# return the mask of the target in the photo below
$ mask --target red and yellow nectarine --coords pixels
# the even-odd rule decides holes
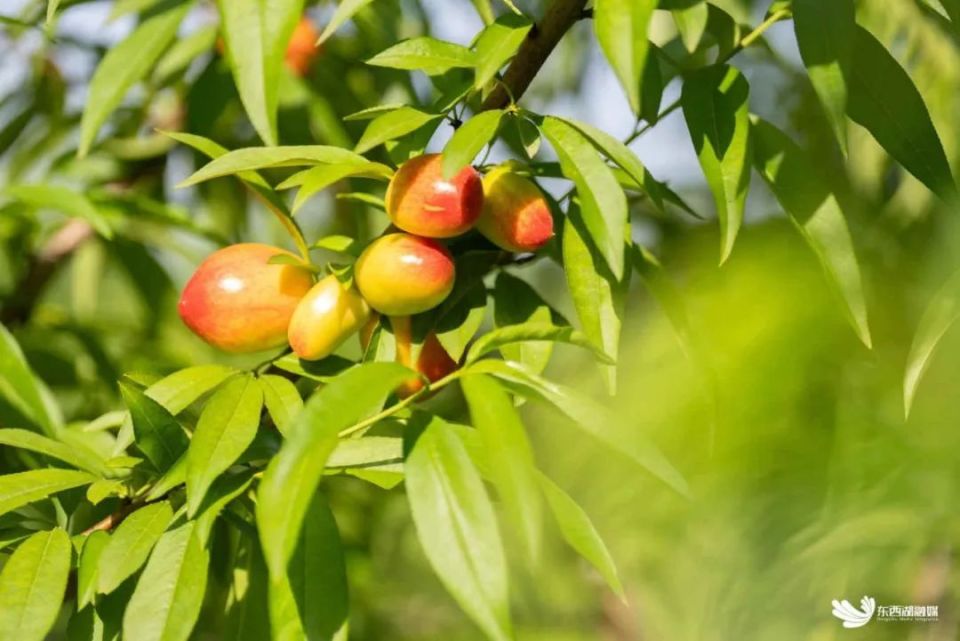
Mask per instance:
[[[544,195],[532,181],[514,172],[507,166],[500,166],[489,172],[482,180],[485,194],[483,211],[476,224],[478,230],[492,242],[501,248],[513,252],[533,252],[545,244],[553,235],[553,219]]]
[[[413,234],[434,238],[445,238],[459,235],[469,230],[480,215],[483,203],[483,188],[480,176],[472,167],[466,167],[449,180],[443,177],[441,155],[427,154],[409,160],[399,168],[390,183],[385,198],[387,213],[396,227]]]
[[[285,51],[285,64],[297,75],[302,77],[307,74],[314,59],[320,51],[316,45],[319,35],[312,22],[308,18],[302,17],[296,26]]]
[[[230,246],[215,252],[202,262],[184,288],[179,303],[179,314],[189,329],[210,344],[229,352],[253,352],[277,347],[286,343],[288,323],[297,305],[314,283],[310,271],[292,265],[267,263],[272,256],[290,253],[265,244],[245,243]]]
[[[437,306],[448,296],[453,287],[455,276],[454,261],[448,250],[436,241],[403,233],[396,233],[383,236],[369,245],[360,256],[355,265],[355,281],[362,295],[373,309],[389,316],[405,316],[419,313]]]
[[[294,352],[299,358],[307,360],[318,360],[330,355],[349,337],[358,331],[367,321],[370,315],[370,308],[354,287],[344,287],[335,275],[330,275],[316,283],[299,303],[290,321],[288,332],[288,340]]]

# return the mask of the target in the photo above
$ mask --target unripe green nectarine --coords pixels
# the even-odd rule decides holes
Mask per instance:
[[[442,172],[442,157],[436,154],[427,154],[409,160],[400,167],[389,184],[385,198],[387,213],[396,227],[413,234],[434,238],[446,238],[459,235],[469,230],[480,215],[483,203],[483,186],[479,174],[470,166],[464,168],[451,179],[444,179]]]
[[[382,236],[367,247],[355,263],[355,281],[362,295],[373,309],[389,316],[405,316],[419,313],[437,306],[448,296],[453,287],[455,276],[454,261],[448,250],[436,241],[403,233],[396,233]]]
[[[532,181],[514,172],[507,166],[500,166],[489,172],[482,180],[485,194],[483,211],[476,224],[479,231],[500,248],[513,252],[533,252],[545,244],[553,235],[553,219],[544,195]]]
[[[367,321],[370,315],[370,308],[355,288],[345,288],[335,275],[330,275],[316,283],[302,299],[293,314],[288,329],[288,340],[294,352],[299,358],[307,360],[318,360],[330,355],[349,337],[358,331]]]
[[[211,345],[230,352],[252,352],[278,347],[286,342],[288,325],[297,305],[314,283],[310,271],[292,265],[267,263],[272,256],[290,253],[265,244],[245,243],[230,246],[215,252],[202,262],[184,288],[179,303],[179,313],[185,324],[196,334]]]

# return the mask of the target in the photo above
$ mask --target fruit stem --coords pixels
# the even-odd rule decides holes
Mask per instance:
[[[409,368],[414,369],[412,355],[412,333],[410,316],[391,316],[389,319],[396,343],[396,358],[399,363]]]

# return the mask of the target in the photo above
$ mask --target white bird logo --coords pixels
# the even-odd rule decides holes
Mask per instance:
[[[850,602],[846,600],[841,601],[835,600],[832,601],[833,610],[832,611],[833,616],[843,621],[843,627],[848,628],[857,628],[866,625],[872,618],[876,609],[876,602],[872,597],[864,596],[861,600],[861,609],[859,610],[852,606]]]

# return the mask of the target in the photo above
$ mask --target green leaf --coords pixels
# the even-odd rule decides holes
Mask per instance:
[[[82,609],[88,604],[92,603],[97,590],[98,573],[100,556],[110,540],[109,533],[98,529],[87,536],[80,553],[77,574],[77,608]]]
[[[46,12],[45,21],[45,25],[49,28],[53,25],[54,19],[60,3],[60,0],[47,0]]]
[[[435,39],[427,36],[422,36],[403,41],[379,53],[367,61],[368,65],[406,70],[422,70],[431,75],[441,74],[453,68],[470,68],[476,64],[477,58],[474,52],[460,45]]]
[[[417,130],[429,123],[442,117],[438,114],[430,114],[411,107],[403,107],[378,116],[369,123],[355,148],[355,152],[364,153],[383,143],[399,138]]]
[[[584,333],[594,344],[598,351],[611,357],[615,360],[618,356],[621,328],[629,282],[629,273],[621,280],[616,279],[609,271],[583,231],[578,208],[571,204],[564,226],[562,241],[562,251],[564,271],[573,305]],[[616,366],[607,366],[604,370],[608,389],[612,394],[617,386]]]
[[[338,5],[330,21],[325,27],[318,39],[317,46],[326,41],[340,26],[353,17],[356,13],[369,4],[373,0],[342,0]]]
[[[265,641],[271,639],[268,611],[267,590],[269,582],[266,566],[256,538],[241,536],[238,542],[237,560],[234,566],[231,596],[233,601],[226,615],[224,638],[234,641]]]
[[[502,270],[497,276],[494,288],[494,325],[498,328],[533,323],[544,325],[553,323],[555,313],[534,289],[524,281]],[[506,359],[522,363],[532,371],[540,373],[546,368],[553,350],[553,343],[549,341],[525,342],[518,343],[505,343],[497,347]]]
[[[288,354],[274,361],[273,365],[279,369],[320,382],[326,382],[353,366],[354,362],[345,358],[333,355],[318,361],[307,361],[297,358],[295,354]]]
[[[635,182],[638,187],[642,188],[658,208],[663,209],[663,196],[660,183],[651,176],[633,150],[617,139],[598,128],[583,122],[564,119],[568,124],[576,128],[594,144],[596,148],[625,171]]]
[[[476,62],[474,89],[479,90],[484,87],[495,77],[497,73],[516,53],[532,27],[532,23],[525,17],[514,14],[505,14],[489,25],[478,35],[475,46]]]
[[[791,5],[795,32],[801,56],[808,71],[810,79],[834,131],[842,151],[846,154],[847,144],[846,128],[847,88],[845,77],[849,75],[855,34],[855,8],[853,0],[794,0]]]
[[[262,390],[264,402],[268,412],[278,429],[285,437],[288,433],[289,426],[302,409],[304,404],[299,392],[290,380],[281,376],[268,374],[260,376],[258,380]]]
[[[327,469],[360,468],[377,468],[382,470],[386,468],[398,471],[402,470],[403,454],[403,446],[402,439],[398,437],[367,436],[359,439],[345,439],[340,441],[329,457],[327,464]]]
[[[97,475],[103,474],[106,469],[103,461],[96,453],[79,443],[67,444],[29,431],[15,428],[0,429],[0,444],[31,451],[60,460],[73,466]]]
[[[68,216],[82,219],[89,223],[100,235],[108,239],[113,237],[112,229],[107,221],[90,200],[81,194],[65,187],[50,185],[36,184],[34,185],[16,185],[10,186],[3,190],[4,194],[29,206],[38,209],[47,209],[60,212]]]
[[[683,111],[695,150],[716,203],[721,233],[721,265],[729,256],[742,222],[750,176],[749,117],[748,97],[749,88],[745,77],[736,69],[725,64],[701,69],[690,74],[684,81],[681,99]]]
[[[53,494],[92,483],[97,478],[85,472],[53,468],[33,470],[0,476],[0,516],[28,504],[48,497]]]
[[[155,547],[127,605],[123,619],[123,638],[141,641],[187,641],[199,615],[206,587],[209,555],[198,537],[194,534],[195,522],[189,522],[165,533]]]
[[[185,38],[178,40],[160,60],[153,71],[153,83],[162,84],[177,74],[187,69],[192,62],[214,47],[218,33],[218,28],[213,25],[198,29]]]
[[[489,352],[519,343],[538,342],[562,342],[585,348],[592,351],[598,359],[607,364],[614,364],[614,360],[597,348],[595,344],[582,333],[569,326],[558,326],[548,322],[533,322],[500,327],[481,336],[471,347],[467,354],[466,363],[474,362]]]
[[[587,230],[617,280],[622,278],[624,271],[624,254],[623,231],[628,219],[626,198],[612,171],[603,161],[593,146],[578,130],[562,120],[547,116],[543,121],[542,130],[558,155],[563,173],[575,183],[580,198],[582,215]]]
[[[709,11],[707,3],[697,2],[681,9],[672,10],[672,14],[683,44],[688,53],[693,53],[697,48],[706,29],[709,18]]]
[[[267,145],[277,145],[277,113],[280,81],[287,44],[303,12],[304,0],[218,0],[217,4],[220,14],[228,61],[243,105],[257,133]]]
[[[244,176],[243,173],[270,167],[291,167],[320,164],[347,163],[363,163],[367,160],[356,153],[338,147],[314,145],[308,146],[255,147],[234,150],[217,157],[177,186],[184,187],[227,175],[238,174],[245,180],[249,180],[249,176]]]
[[[220,476],[212,485],[198,511],[195,534],[203,544],[207,543],[216,519],[227,505],[246,491],[253,482],[254,474],[252,470],[247,469],[236,473],[230,473]]]
[[[145,394],[161,405],[173,415],[177,415],[206,393],[218,386],[229,377],[238,372],[235,368],[219,365],[200,365],[177,371],[152,384],[145,390]]]
[[[16,340],[4,325],[0,324],[0,395],[21,414],[48,435],[55,435],[63,420],[55,413],[56,407],[52,402],[48,403],[45,399],[52,398],[41,381],[32,372]]]
[[[853,58],[847,83],[848,91],[848,113],[853,120],[868,130],[880,145],[900,164],[941,198],[949,199],[956,194],[956,187],[947,158],[922,96],[907,73],[877,39],[865,29],[857,27],[855,32]]]
[[[111,593],[143,566],[154,546],[163,534],[173,517],[173,512],[169,503],[161,502],[148,505],[136,510],[119,525],[100,554],[97,576],[97,591],[101,593]]]
[[[861,274],[849,230],[841,208],[829,185],[817,171],[815,159],[808,156],[782,132],[772,125],[760,119],[753,120],[754,159],[757,169],[816,254],[823,268],[843,303],[845,314],[860,339],[868,347],[872,346]]]
[[[542,534],[542,505],[537,483],[534,456],[527,434],[511,398],[493,378],[485,375],[463,377],[461,384],[473,424],[479,432],[481,442],[488,461],[490,474],[509,520],[520,537],[527,557],[535,567],[539,559]]]
[[[626,598],[614,561],[606,546],[589,517],[577,503],[569,495],[541,472],[537,479],[563,536],[569,545],[596,568],[608,585],[622,600]]]
[[[646,61],[648,49],[647,31],[656,5],[656,0],[597,0],[594,4],[594,27],[599,44],[625,91],[632,109],[636,115],[640,113],[640,91],[642,75]]]
[[[199,507],[208,489],[215,479],[235,462],[252,442],[256,434],[263,404],[263,392],[251,374],[234,378],[222,386],[204,406],[188,449],[186,475],[188,514],[193,517]]]
[[[388,103],[366,108],[343,117],[343,120],[348,122],[355,121],[370,120],[384,114],[408,106],[403,103]]]
[[[453,290],[440,307],[434,329],[439,341],[453,360],[459,361],[467,346],[481,326],[486,315],[487,293],[483,280],[484,276],[492,267],[497,256],[496,252],[466,252],[456,258],[456,276]]]
[[[277,641],[322,640],[345,640],[348,610],[348,595],[345,562],[336,521],[323,495],[319,492],[313,497],[299,533],[296,550],[284,577],[269,581],[269,608],[273,639]]]
[[[147,497],[148,502],[160,499],[168,492],[175,487],[185,483],[186,475],[186,452],[155,482]]]
[[[71,546],[69,538],[64,530],[57,528],[50,531],[38,532],[22,543],[6,562],[0,577],[0,639],[15,641],[43,641],[57,619],[66,588],[71,562]]]
[[[115,0],[107,21],[113,21],[123,16],[135,13],[141,13],[145,12],[155,5],[159,4],[162,0]]]
[[[584,431],[606,445],[624,455],[663,481],[680,494],[687,496],[689,492],[688,485],[683,477],[664,456],[657,446],[637,431],[631,431],[629,438],[622,439],[608,429],[619,421],[604,406],[581,394],[577,390],[548,381],[526,370],[517,364],[490,359],[485,359],[472,364],[464,374],[480,373],[494,375],[511,391],[527,398],[548,402],[570,418]]]
[[[109,48],[91,79],[81,123],[79,153],[81,157],[87,154],[99,130],[110,114],[119,104],[128,91],[135,83],[144,78],[176,36],[180,24],[194,2],[187,0],[166,0],[149,10],[135,30],[121,42]]]
[[[517,116],[509,119],[509,122],[515,127],[518,140],[528,158],[532,160],[537,154],[541,146],[541,135],[538,127],[527,118]]]
[[[442,582],[464,610],[489,638],[501,641],[512,638],[507,595],[507,569],[495,515],[481,479],[463,444],[446,423],[437,417],[432,417],[410,452],[405,465],[407,496],[420,542],[428,560]]]
[[[348,164],[322,165],[298,172],[279,185],[278,189],[301,185],[291,210],[295,212],[311,197],[322,190],[343,179],[350,177],[362,177],[389,180],[393,174],[393,170],[388,166],[378,163],[369,162],[361,164],[352,163]]]
[[[301,524],[320,479],[328,457],[336,445],[339,432],[379,410],[387,396],[403,382],[413,377],[412,371],[394,363],[368,363],[354,367],[332,380],[309,399],[290,427],[288,438],[265,472],[258,491],[257,520],[266,559],[272,578],[282,577],[296,545]]]
[[[442,167],[444,177],[451,178],[463,168],[470,164],[474,159],[495,137],[505,111],[498,109],[481,112],[475,115],[457,129],[445,146],[443,152],[443,163]]]
[[[931,358],[939,342],[950,328],[960,317],[960,272],[956,272],[935,295],[921,317],[910,348],[903,385],[905,417],[909,415],[918,386],[930,363]]]
[[[659,59],[663,55],[656,46],[651,43],[649,45],[648,61],[644,66],[641,82],[641,100],[640,115],[648,124],[653,125],[659,121],[659,112],[664,89],[664,79],[661,71]]]
[[[168,470],[187,449],[189,441],[176,419],[162,406],[131,384],[121,381],[120,389],[124,402],[130,410],[137,446],[157,469],[162,472]]]

